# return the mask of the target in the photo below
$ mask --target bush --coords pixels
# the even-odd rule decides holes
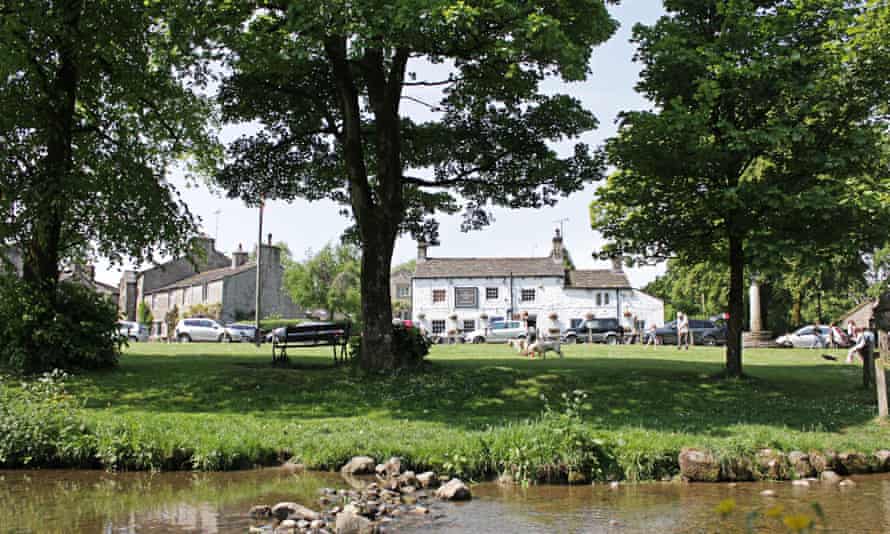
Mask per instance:
[[[117,364],[123,339],[117,334],[117,304],[90,289],[75,283],[59,283],[54,309],[50,310],[20,279],[12,275],[0,275],[0,340],[0,365],[18,371],[30,373],[60,369],[92,369],[112,367]]]
[[[95,439],[77,416],[77,407],[64,390],[63,383],[66,377],[64,372],[54,371],[34,380],[21,383],[20,387],[13,387],[9,381],[0,377],[0,466],[6,467],[37,466],[90,466],[94,463]]]
[[[428,354],[432,341],[421,333],[417,327],[406,327],[401,323],[393,326],[393,350],[397,360],[397,367],[411,367],[420,365]],[[361,336],[352,336],[349,342],[350,355],[354,360],[358,359],[361,353]]]
[[[219,321],[222,313],[222,305],[217,303],[218,304],[194,304],[184,311],[184,318],[191,318],[195,317],[210,318]]]

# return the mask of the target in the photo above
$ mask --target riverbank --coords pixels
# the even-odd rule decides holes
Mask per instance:
[[[747,380],[711,379],[722,367],[723,350],[703,347],[682,353],[672,349],[647,350],[636,346],[567,346],[567,358],[530,361],[501,346],[436,346],[424,372],[393,377],[367,377],[331,365],[325,349],[299,351],[290,369],[271,367],[267,346],[200,344],[178,345],[144,344],[129,348],[117,370],[75,376],[66,381],[65,394],[53,399],[52,417],[23,402],[19,416],[4,416],[15,424],[0,426],[0,466],[70,466],[130,470],[225,470],[277,464],[291,457],[311,469],[335,470],[356,454],[383,458],[399,455],[409,467],[483,480],[509,471],[515,478],[546,481],[647,480],[677,476],[681,449],[691,446],[710,452],[720,464],[757,458],[761,450],[873,454],[890,443],[890,428],[874,423],[870,393],[859,388],[861,368],[822,360],[820,350],[749,350],[745,354]],[[21,392],[19,386],[6,385],[13,398]]]

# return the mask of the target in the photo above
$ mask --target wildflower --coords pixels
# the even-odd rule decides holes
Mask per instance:
[[[731,498],[722,501],[716,506],[715,511],[723,516],[727,516],[735,510],[736,506],[736,501]]]
[[[810,527],[812,523],[812,519],[808,516],[804,514],[791,514],[793,515],[788,515],[783,518],[783,522],[791,531],[800,532]]]

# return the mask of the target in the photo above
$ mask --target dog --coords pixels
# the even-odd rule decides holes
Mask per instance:
[[[525,353],[527,345],[526,341],[523,337],[523,339],[512,339],[508,340],[508,345],[512,348],[517,351],[517,353],[521,354]]]
[[[564,354],[562,352],[560,347],[561,343],[558,339],[554,340],[544,340],[539,338],[537,341],[527,346],[524,354],[533,358],[537,355],[541,355],[542,359],[546,359],[547,352],[554,352],[558,354],[560,358],[564,358]]]

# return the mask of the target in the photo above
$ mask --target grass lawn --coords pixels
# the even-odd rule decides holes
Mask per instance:
[[[329,348],[293,351],[291,368],[272,367],[269,347],[233,344],[136,344],[126,351],[117,370],[80,375],[67,387],[83,404],[85,419],[103,437],[103,454],[126,468],[171,467],[170,458],[182,458],[183,468],[222,469],[275,461],[291,454],[311,467],[336,468],[353,454],[400,455],[410,464],[474,476],[492,475],[510,466],[533,470],[543,463],[586,463],[579,439],[596,438],[626,478],[652,478],[676,470],[676,455],[683,446],[707,447],[721,454],[748,454],[760,448],[873,451],[890,445],[890,427],[876,425],[873,393],[861,389],[861,367],[823,360],[823,350],[747,350],[744,359],[749,380],[718,380],[710,378],[722,369],[723,349],[698,347],[684,353],[664,346],[655,350],[632,346],[577,345],[566,347],[566,359],[528,360],[502,345],[433,346],[426,371],[393,377],[365,377],[348,369],[331,367]],[[576,390],[587,392],[579,420],[560,416],[562,395]],[[543,419],[546,398],[557,415]]]

